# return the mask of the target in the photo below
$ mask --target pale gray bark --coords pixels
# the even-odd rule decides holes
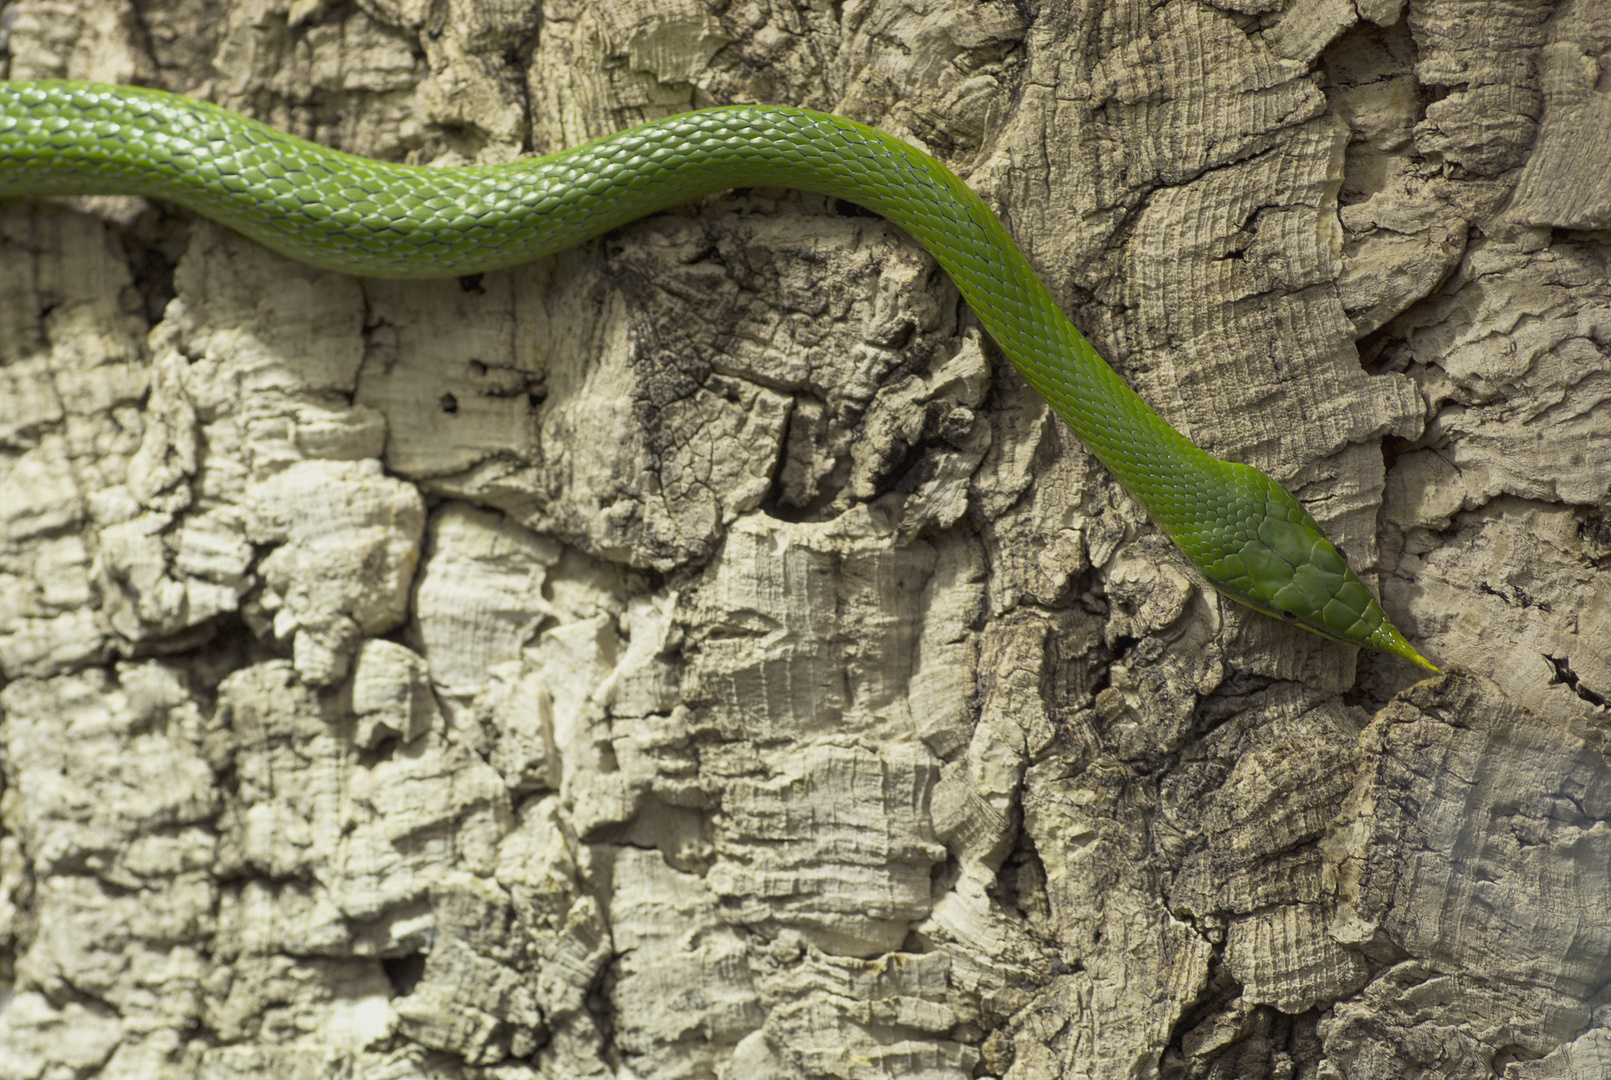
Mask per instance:
[[[0,208],[0,1076],[651,1078],[1606,1077],[1611,1063],[1611,313],[1609,19],[1601,4],[1446,0],[1122,0],[1030,5],[950,0],[119,3],[114,0],[0,0],[0,75],[138,81],[204,97],[352,152],[435,164],[512,160],[700,105],[755,100],[832,108],[934,151],[997,207],[1069,312],[1143,394],[1200,444],[1286,481],[1378,583],[1391,616],[1454,674],[1427,682],[1398,661],[1339,648],[1218,600],[1001,360],[931,259],[881,220],[779,189],[714,196],[543,262],[465,282],[385,283],[308,271],[206,223],[125,198]]]

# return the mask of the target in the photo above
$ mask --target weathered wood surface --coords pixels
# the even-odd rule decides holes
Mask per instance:
[[[836,109],[936,152],[999,209],[1069,311],[1142,393],[1201,444],[1286,480],[1379,584],[1393,618],[1436,659],[1466,669],[1432,681],[1221,604],[1004,365],[931,260],[883,221],[782,190],[716,196],[541,263],[465,282],[375,283],[310,272],[202,222],[126,198],[0,208],[0,1076],[651,1078],[1600,1077],[1611,1076],[1611,285],[1611,10],[1592,0],[1231,0],[1017,4],[968,0],[119,3],[112,0],[0,0],[0,75],[138,81],[202,96],[352,152],[422,162],[503,161],[706,103],[761,100]]]

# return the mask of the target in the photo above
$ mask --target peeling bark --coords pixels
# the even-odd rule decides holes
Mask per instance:
[[[995,205],[1073,318],[1155,407],[1209,450],[1265,468],[1297,491],[1447,675],[1431,681],[1220,602],[998,356],[935,263],[887,223],[827,200],[769,188],[710,196],[545,261],[472,279],[396,284],[312,272],[171,209],[116,197],[0,207],[0,1076],[661,1078],[1444,1077],[1591,1080],[1611,1073],[1611,337],[1608,16],[1591,0],[1104,2],[586,3],[0,0],[0,75],[136,81],[204,97],[348,151],[421,163],[506,162],[700,105],[757,100],[832,109],[925,145]]]

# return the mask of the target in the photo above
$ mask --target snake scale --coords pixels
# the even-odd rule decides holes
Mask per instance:
[[[65,81],[0,81],[0,198],[71,194],[137,194],[177,203],[294,259],[330,270],[370,276],[430,278],[480,273],[549,255],[661,209],[722,189],[755,186],[791,187],[844,199],[892,220],[938,259],[1002,352],[1217,589],[1234,600],[1339,642],[1386,651],[1436,671],[1388,621],[1379,603],[1295,498],[1258,469],[1213,458],[1173,429],[1110,368],[1060,310],[998,218],[960,179],[922,151],[868,126],[825,113],[781,106],[727,106],[675,115],[548,156],[505,164],[441,169],[376,162],[315,145],[207,103],[152,89]]]

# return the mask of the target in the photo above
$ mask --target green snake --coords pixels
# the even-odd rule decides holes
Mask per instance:
[[[178,203],[285,255],[321,268],[360,275],[423,278],[466,275],[522,263],[588,240],[640,217],[715,191],[750,186],[790,187],[841,198],[886,217],[926,248],[946,270],[994,341],[1079,438],[1219,591],[1234,600],[1333,640],[1392,653],[1436,671],[1388,621],[1379,603],[1296,499],[1255,467],[1214,459],[1173,429],[1110,368],[1060,310],[998,218],[962,181],[930,156],[896,138],[848,119],[800,108],[744,105],[695,110],[643,125],[550,156],[498,165],[438,169],[376,162],[321,147],[207,103],[151,89],[64,81],[0,81],[0,198],[90,193],[140,195]]]

